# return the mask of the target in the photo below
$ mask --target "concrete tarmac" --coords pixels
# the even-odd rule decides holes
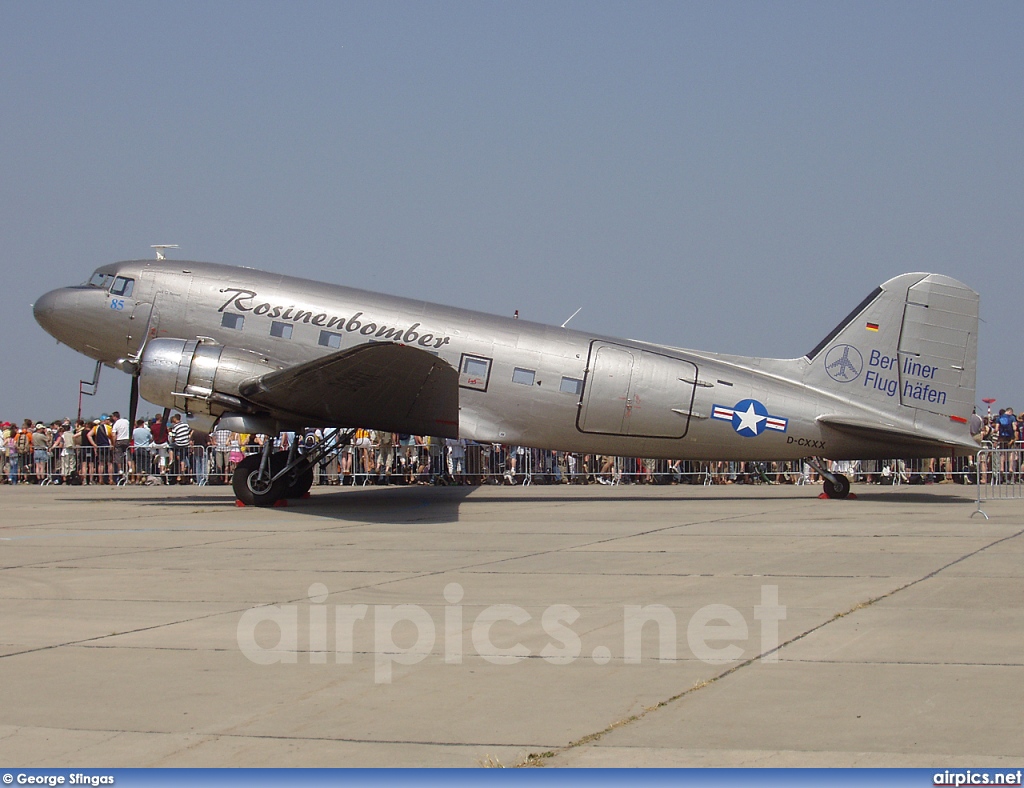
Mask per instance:
[[[22,767],[253,766],[1020,766],[1024,751],[1024,501],[986,503],[991,519],[971,518],[973,489],[956,485],[892,488],[854,486],[858,501],[817,500],[818,488],[786,486],[408,488],[315,488],[312,498],[278,509],[236,508],[228,487],[0,488],[0,763]]]

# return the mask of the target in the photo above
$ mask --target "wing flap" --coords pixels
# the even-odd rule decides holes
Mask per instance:
[[[439,357],[413,347],[388,343],[376,343],[360,346],[246,381],[241,387],[241,394],[251,401],[308,426],[331,425],[368,428],[403,433],[457,438],[458,434],[458,375],[455,369]]]

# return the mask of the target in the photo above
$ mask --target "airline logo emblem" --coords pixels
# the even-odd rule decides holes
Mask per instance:
[[[785,433],[788,425],[788,419],[783,417],[770,415],[766,407],[759,401],[752,399],[743,399],[731,408],[714,404],[711,418],[731,422],[736,433],[744,437],[757,437],[766,430],[772,430]]]
[[[851,382],[858,378],[863,368],[864,363],[862,355],[854,346],[847,344],[840,344],[831,348],[825,356],[824,365],[826,373],[834,380],[841,383]]]

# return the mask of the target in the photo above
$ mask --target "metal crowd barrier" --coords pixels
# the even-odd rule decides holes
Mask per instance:
[[[447,443],[433,440],[426,444],[348,445],[314,467],[314,484],[355,485],[382,484],[594,484],[617,485],[640,484],[805,484],[819,482],[817,473],[803,462],[717,462],[673,461],[574,453],[472,442]],[[60,449],[47,452],[45,463],[36,463],[32,454],[0,458],[1,479],[7,483],[64,484],[229,484],[236,461],[247,451],[259,451],[257,444],[242,447],[192,446],[181,450],[162,444],[121,450],[115,447]],[[1000,497],[1011,497],[1007,479],[1020,480],[1020,444],[1011,449],[983,449],[976,457],[939,460],[903,460],[832,462],[831,470],[848,475],[851,481],[897,485],[947,481],[979,485],[979,513],[982,485],[994,486]],[[992,466],[1012,465],[1012,470],[996,477],[991,471]]]
[[[228,453],[212,447],[192,446],[180,449],[165,444],[145,447],[79,447],[49,450],[44,462],[36,462],[33,455],[20,455],[3,458],[1,479],[8,484],[27,483],[43,485],[67,484],[72,485],[116,485],[166,483],[185,483],[205,485],[213,481],[230,482]]]
[[[976,510],[970,515],[982,514],[987,521],[989,517],[982,507],[983,501],[1004,499],[1017,500],[1024,498],[1024,475],[1021,464],[1024,449],[1021,442],[1002,448],[984,448],[977,453],[975,466],[976,472]]]

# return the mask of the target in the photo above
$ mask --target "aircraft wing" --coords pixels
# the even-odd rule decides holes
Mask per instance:
[[[331,425],[377,429],[403,433],[457,438],[459,412],[458,375],[455,369],[438,357],[413,347],[388,343],[376,343],[360,346],[246,381],[240,388],[240,393],[249,400],[307,425]]]

